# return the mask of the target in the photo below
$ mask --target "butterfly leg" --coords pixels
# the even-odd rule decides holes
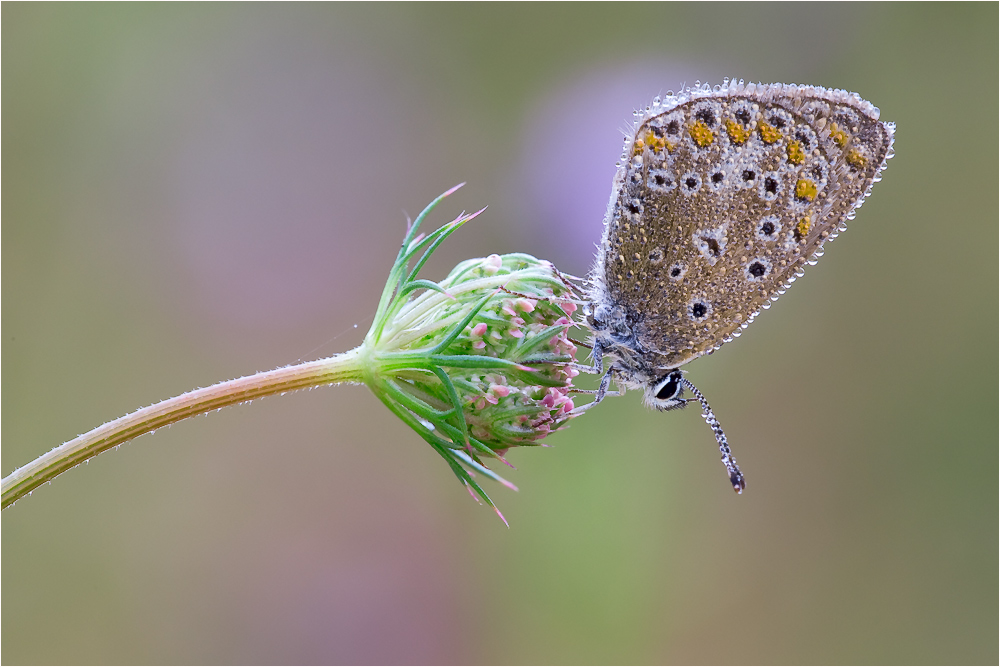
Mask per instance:
[[[593,362],[592,368],[589,372],[593,374],[600,374],[603,370],[603,347],[600,341],[595,339],[591,351],[591,355]]]
[[[624,392],[620,391],[608,391],[613,375],[617,372],[617,368],[613,363],[604,374],[601,380],[599,387],[594,393],[594,400],[573,410],[574,414],[580,414],[602,402],[606,396],[619,396]],[[590,391],[584,390],[579,390],[580,393],[591,393]]]
[[[593,345],[588,345],[573,341],[574,343],[583,345],[592,350],[591,355],[593,359],[592,364],[573,363],[567,364],[569,366],[580,372],[595,375],[599,375],[604,373],[602,359],[602,348],[599,342],[595,341]],[[574,393],[596,394],[598,390],[573,389]],[[608,395],[615,396],[619,395],[619,392],[604,392]]]
[[[592,350],[591,355],[593,360],[592,364],[572,363],[568,365],[580,372],[594,375],[598,375],[604,373],[602,359],[603,355],[600,343],[595,341],[593,345],[585,345]],[[594,393],[586,390],[580,390],[581,393]]]

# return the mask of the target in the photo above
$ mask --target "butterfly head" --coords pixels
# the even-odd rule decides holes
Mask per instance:
[[[683,397],[684,385],[682,371],[677,368],[660,377],[653,379],[644,387],[644,401],[647,406],[661,411],[665,411],[682,408],[687,404],[688,400]]]

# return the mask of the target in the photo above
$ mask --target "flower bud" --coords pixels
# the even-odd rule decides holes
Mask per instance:
[[[375,321],[362,347],[367,361],[366,385],[391,409],[443,456],[461,481],[496,510],[495,506],[471,475],[475,471],[513,487],[484,465],[483,459],[500,458],[512,447],[536,445],[548,434],[562,428],[577,414],[570,393],[575,370],[576,347],[568,337],[578,292],[549,262],[524,254],[493,255],[460,263],[439,283],[416,279],[416,272],[433,249],[456,228],[474,216],[463,216],[424,238],[415,237],[416,226],[431,207],[427,208],[411,229],[393,269]],[[416,268],[409,272],[408,262],[420,249],[425,251]]]

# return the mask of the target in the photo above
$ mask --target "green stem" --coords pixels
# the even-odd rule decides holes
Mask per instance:
[[[363,382],[363,349],[357,349],[327,358],[259,373],[188,392],[141,409],[85,433],[52,450],[2,479],[2,509],[6,508],[38,487],[66,471],[110,448],[118,446],[144,434],[185,419],[232,405],[271,395],[330,384]]]

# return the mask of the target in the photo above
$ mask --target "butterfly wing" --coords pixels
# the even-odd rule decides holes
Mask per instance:
[[[815,263],[825,242],[844,229],[891,157],[894,125],[878,121],[879,110],[853,93],[804,86],[735,84],[723,89],[693,89],[653,106],[638,120],[627,142],[607,214],[604,240],[593,275],[596,299],[622,309],[650,366],[672,369],[714,350],[737,335],[797,278],[806,263]]]

